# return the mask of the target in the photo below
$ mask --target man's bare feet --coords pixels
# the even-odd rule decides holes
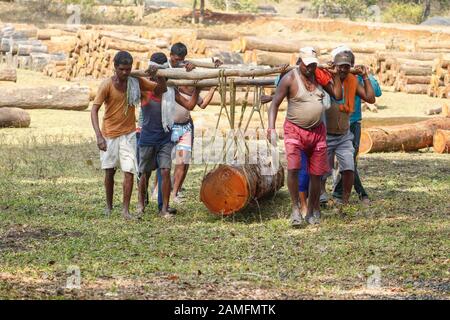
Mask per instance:
[[[108,218],[110,217],[112,212],[112,208],[105,208],[104,213],[105,217],[109,217]]]
[[[303,218],[300,213],[300,211],[298,208],[294,208],[292,209],[291,222],[291,226],[294,227],[300,227],[305,224],[303,223],[305,222]]]
[[[369,206],[371,202],[369,198],[367,197],[363,197],[361,200],[362,204],[365,206]]]
[[[161,211],[160,210],[159,215],[162,218],[169,219],[174,217],[175,216],[167,211]]]
[[[127,211],[123,211],[122,216],[125,220],[132,220],[133,218],[133,216]]]
[[[176,196],[172,196],[171,201],[172,202],[178,204],[182,203],[183,201],[184,200]]]

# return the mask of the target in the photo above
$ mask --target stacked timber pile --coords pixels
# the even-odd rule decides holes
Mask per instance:
[[[59,65],[49,66],[46,71],[47,73],[56,72],[58,77],[61,76],[68,80],[72,80],[76,78],[91,76],[96,79],[106,77],[112,75],[113,69],[113,59],[116,53],[121,50],[129,51],[134,57],[133,69],[144,69],[147,65],[151,52],[162,50],[152,45],[151,41],[115,32],[102,31],[80,30],[77,34],[77,40],[74,46],[70,51],[66,65]]]
[[[331,39],[310,39],[302,38],[294,40],[285,40],[265,38],[261,38],[250,36],[244,36],[232,41],[231,48],[232,52],[239,52],[244,54],[244,63],[253,63],[259,65],[271,65],[288,64],[292,65],[296,63],[298,56],[299,48],[307,46],[315,47],[319,55],[319,59],[323,62],[328,62],[331,58],[330,54],[333,49],[342,44]],[[349,46],[356,55],[358,59],[357,63],[369,65],[373,65],[373,55],[378,51],[382,51],[386,50],[386,45],[378,42],[373,42],[357,43],[353,42],[344,44]]]
[[[0,81],[9,81],[16,82],[17,80],[17,70],[8,66],[6,67],[0,67]]]
[[[408,124],[392,126],[374,127],[363,130],[361,134],[360,147],[360,154],[363,154],[371,152],[385,152],[408,151],[417,151],[417,150],[433,146],[433,137],[438,129],[443,130],[450,130],[450,118],[446,117],[440,117],[412,124]]]
[[[430,80],[430,85],[429,90],[427,94],[433,97],[446,98],[450,98],[450,55],[449,54],[445,55],[442,55],[438,58],[435,59],[433,67],[433,73]]]
[[[47,64],[54,61],[64,61],[66,58],[67,48],[74,39],[74,35],[70,35],[70,33],[59,30],[47,29],[39,30],[35,27],[25,26],[17,30],[12,26],[1,27],[0,36],[0,51],[1,61],[16,68],[30,69],[37,71],[42,71]]]
[[[441,53],[431,52],[381,52],[376,55],[376,65],[375,70],[382,85],[394,87],[395,91],[418,94],[427,94],[430,90],[430,85],[433,80],[433,75],[435,68],[436,61],[441,58]]]

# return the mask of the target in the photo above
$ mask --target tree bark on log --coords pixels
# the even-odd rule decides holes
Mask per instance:
[[[197,31],[196,38],[200,40],[204,39],[207,40],[231,41],[235,39],[237,39],[243,35],[242,33],[232,32],[218,31],[214,31],[206,29],[200,29],[198,30]]]
[[[284,168],[280,165],[277,174],[273,175],[262,175],[263,167],[259,164],[250,164],[241,166],[220,165],[206,175],[202,182],[200,193],[201,200],[210,211],[214,214],[228,216],[244,208],[254,199],[260,199],[275,193],[284,185]]]
[[[380,61],[384,61],[389,58],[399,58],[417,60],[428,61],[433,60],[440,57],[442,55],[438,53],[416,52],[381,52],[377,54],[377,59]]]
[[[385,152],[408,151],[416,151],[423,148],[430,147],[433,145],[433,136],[437,129],[450,130],[450,118],[437,118],[419,122],[414,124],[410,124],[363,129],[361,134],[360,147],[360,154],[363,154],[371,152]]]
[[[427,115],[436,115],[442,113],[442,107],[437,107],[439,108],[431,108],[426,110],[425,113]]]
[[[22,56],[30,55],[32,53],[48,53],[48,49],[47,46],[43,45],[38,46],[32,45],[19,44],[17,48],[17,55]]]
[[[13,128],[29,127],[31,120],[30,115],[25,110],[18,108],[0,108],[0,127],[15,127]]]
[[[437,129],[433,137],[433,148],[435,152],[440,153],[450,153],[450,130],[445,130]]]
[[[25,109],[52,109],[75,110],[85,110],[89,104],[89,88],[81,86],[46,86],[44,87],[8,87],[3,89],[0,98],[0,107],[17,107]]]
[[[405,79],[405,84],[425,84],[429,85],[431,81],[431,76],[407,76],[403,79]]]
[[[0,69],[0,81],[9,81],[16,82],[17,80],[17,74],[16,69],[12,68],[2,68],[4,69]]]
[[[240,37],[240,52],[244,52],[248,50],[260,50],[272,52],[293,53],[298,53],[301,45],[298,41],[290,41],[292,42],[276,40],[268,39],[262,40],[264,39],[253,37]]]
[[[159,69],[157,72],[157,76],[159,76],[171,79],[188,80],[202,80],[218,78],[221,74],[226,77],[258,77],[271,75],[275,74],[280,73],[285,70],[284,67],[280,66],[281,67],[265,68],[239,69],[223,69],[201,70],[195,70],[188,72],[183,69],[179,68],[169,69]],[[137,70],[132,72],[132,76],[143,77],[147,77],[147,74],[143,71]],[[291,70],[295,67],[289,67],[286,70]]]
[[[411,94],[427,94],[429,86],[428,84],[412,84],[410,85],[408,84],[401,87],[401,91],[404,92]]]
[[[168,86],[186,86],[202,88],[215,87],[219,85],[219,79],[209,79],[207,80],[168,80],[167,83]],[[240,78],[235,78],[234,81],[235,85],[243,86],[252,85],[256,85],[268,87],[275,87],[275,78],[258,79]],[[231,84],[230,83],[230,79],[227,80],[227,85]]]
[[[254,62],[258,65],[264,65],[275,66],[284,64],[295,65],[297,58],[296,54],[284,53],[279,53],[263,51],[258,50],[253,52],[254,58]]]
[[[405,76],[430,76],[432,73],[432,68],[430,67],[417,67],[405,65],[401,65],[399,69],[400,73]]]

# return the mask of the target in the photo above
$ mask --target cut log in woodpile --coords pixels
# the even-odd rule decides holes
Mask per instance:
[[[298,57],[296,54],[267,52],[267,51],[254,50],[252,53],[252,62],[258,65],[263,65],[274,66],[286,64],[295,65],[297,61]]]
[[[412,84],[410,85],[409,84],[402,86],[400,89],[400,91],[405,92],[411,94],[427,94],[429,86],[430,85],[424,84]]]
[[[442,111],[442,107],[438,107],[436,108],[431,108],[425,111],[425,114],[428,115],[436,115],[441,113]]]
[[[16,69],[12,68],[1,68],[0,66],[0,81],[9,81],[16,82],[17,80],[17,74]]]
[[[259,164],[253,165],[236,166],[226,165],[220,165],[215,169],[207,174],[203,180],[200,192],[200,196],[201,200],[212,213],[225,216],[230,215],[244,208],[253,200],[257,200],[275,193],[284,185],[284,168],[280,165],[277,174],[273,175],[263,175],[264,168]]]
[[[450,130],[443,130],[437,129],[433,137],[433,148],[435,152],[440,153],[450,153]]]
[[[244,35],[241,33],[236,32],[214,31],[206,29],[198,29],[196,34],[196,38],[200,40],[202,39],[209,40],[231,41],[239,38]],[[247,36],[252,36],[248,32]]]
[[[433,146],[433,136],[437,129],[450,130],[450,118],[436,118],[413,124],[409,124],[394,126],[378,127],[374,127],[362,130],[360,144],[360,154],[363,154],[371,152],[384,152],[407,151],[416,151],[420,149]]]
[[[0,110],[0,127],[12,127],[16,128],[29,127],[31,122],[30,114],[24,110],[19,108],[11,107],[12,108],[6,107],[2,107]]]
[[[56,86],[34,87],[7,87],[2,89],[2,93],[0,96],[0,107],[16,107],[26,109],[53,109],[76,110],[84,110],[88,107],[90,91],[88,87],[78,86]]]
[[[240,37],[240,47],[238,51],[237,48],[232,48],[237,51],[242,52],[249,50],[260,50],[272,52],[294,53],[298,53],[301,46],[300,42],[296,41],[283,41],[279,39],[276,40],[272,39],[265,39],[254,37]]]

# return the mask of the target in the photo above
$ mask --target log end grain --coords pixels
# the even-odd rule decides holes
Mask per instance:
[[[242,172],[231,166],[225,165],[221,165],[207,174],[202,183],[200,194],[201,200],[210,211],[214,214],[228,216],[238,211],[246,206],[250,192],[246,177]]]
[[[433,137],[433,148],[435,152],[440,153],[450,153],[450,130],[436,130],[436,131]]]
[[[366,131],[362,130],[361,134],[359,150],[359,155],[365,154],[369,153],[372,148],[373,144],[372,138],[371,138],[370,134]]]
[[[24,128],[30,126],[31,120],[29,113],[22,109],[18,108],[11,108],[5,107],[0,109],[0,128]]]

